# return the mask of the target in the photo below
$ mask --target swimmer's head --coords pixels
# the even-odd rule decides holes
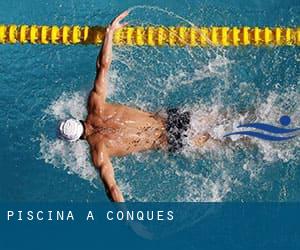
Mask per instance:
[[[58,135],[61,139],[72,142],[76,141],[80,139],[84,132],[84,126],[82,122],[76,119],[70,118],[71,119],[64,120],[59,123],[58,130]]]

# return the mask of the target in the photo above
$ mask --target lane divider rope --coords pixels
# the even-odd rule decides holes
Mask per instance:
[[[137,26],[135,27],[126,27],[115,32],[114,37],[114,44],[118,45],[141,46],[189,46],[193,47],[216,46],[245,46],[249,45],[256,46],[300,46],[300,27],[187,27],[181,26],[177,27],[171,26],[166,27],[162,26],[149,26],[147,27]],[[102,44],[104,37],[106,28],[98,26],[58,26],[16,25],[0,25],[0,44],[14,44],[19,43],[24,44],[28,43],[33,44],[62,44],[66,45],[87,44]]]

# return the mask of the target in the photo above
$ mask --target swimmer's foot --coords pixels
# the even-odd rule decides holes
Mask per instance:
[[[200,135],[196,137],[193,141],[194,145],[197,147],[201,147],[212,137],[207,133]]]

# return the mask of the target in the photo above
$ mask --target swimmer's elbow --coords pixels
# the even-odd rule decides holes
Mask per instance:
[[[107,56],[99,60],[100,59],[97,59],[96,64],[96,69],[99,73],[100,70],[108,70],[111,64],[111,62],[112,60],[108,58],[107,57]]]
[[[106,56],[103,58],[102,59],[99,66],[101,66],[97,69],[101,70],[100,69],[104,70],[108,70],[111,64],[111,60],[112,62],[111,58],[110,58],[107,56]]]

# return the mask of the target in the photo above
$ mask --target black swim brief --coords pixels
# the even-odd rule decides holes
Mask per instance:
[[[178,151],[183,148],[183,140],[185,136],[186,138],[186,132],[190,127],[190,116],[191,118],[190,112],[180,112],[178,108],[175,108],[167,110],[168,115],[166,129],[167,127],[168,136],[169,152],[174,152]]]

